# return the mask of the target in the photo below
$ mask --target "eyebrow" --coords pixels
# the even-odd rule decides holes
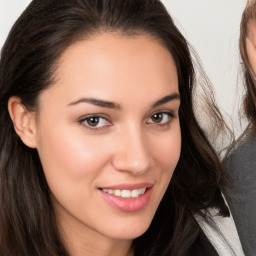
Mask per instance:
[[[71,106],[76,105],[82,103],[87,103],[101,107],[106,108],[121,110],[121,105],[116,103],[104,100],[93,98],[81,98],[68,104],[68,106]],[[180,100],[180,95],[177,93],[173,93],[162,98],[156,102],[152,105],[152,108],[154,108],[158,106],[174,100]]]
[[[121,106],[119,104],[107,101],[94,98],[83,98],[79,99],[75,101],[68,104],[68,106],[71,106],[76,105],[80,103],[89,103],[100,107],[114,109],[119,109],[117,110],[121,109]]]
[[[171,101],[176,100],[180,100],[180,95],[178,93],[174,93],[169,95],[168,95],[159,100],[152,105],[152,108],[154,108],[160,105],[162,105]]]

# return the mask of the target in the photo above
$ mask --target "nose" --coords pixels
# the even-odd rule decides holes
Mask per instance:
[[[148,143],[146,136],[141,129],[133,127],[128,128],[130,129],[126,129],[126,131],[119,134],[119,139],[117,139],[117,143],[115,153],[113,157],[112,163],[115,169],[119,171],[123,171],[132,173],[134,175],[141,175],[146,172],[151,168],[152,168],[154,164],[154,160],[149,151],[149,148],[147,147]]]

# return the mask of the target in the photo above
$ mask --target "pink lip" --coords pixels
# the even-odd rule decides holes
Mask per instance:
[[[99,189],[99,191],[103,198],[112,206],[122,211],[129,212],[134,212],[144,208],[149,201],[152,193],[153,184],[151,183],[143,183],[139,184],[131,185],[127,184],[122,184],[114,186],[108,187],[104,187],[104,189],[115,189],[126,190],[124,189],[131,190],[141,188],[147,188],[144,194],[136,198],[124,198],[109,194],[105,192],[101,189]]]
[[[145,182],[144,183],[132,184],[120,184],[116,185],[108,186],[101,187],[101,189],[110,189],[117,190],[115,189],[126,190],[130,190],[142,188],[149,188],[153,186],[153,183]]]

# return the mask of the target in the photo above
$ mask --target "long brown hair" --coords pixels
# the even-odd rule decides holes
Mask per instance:
[[[178,75],[181,104],[179,113],[182,137],[181,157],[168,188],[153,220],[147,232],[133,241],[135,256],[176,255],[200,255],[200,248],[203,244],[199,238],[200,229],[193,215],[209,207],[219,208],[222,215],[229,215],[228,211],[223,202],[218,184],[221,174],[221,170],[218,158],[195,118],[193,100],[195,81],[195,73],[187,41],[178,30],[162,3],[158,0],[33,0],[16,22],[11,31],[1,52],[0,71],[0,204],[0,255],[11,256],[46,256],[69,255],[59,235],[56,219],[50,198],[50,193],[36,149],[29,148],[24,145],[15,132],[7,108],[8,99],[14,95],[20,97],[24,106],[30,110],[37,110],[38,95],[52,84],[58,60],[67,47],[78,40],[85,39],[94,33],[114,31],[127,35],[140,34],[147,34],[155,38],[169,50],[176,64]]]

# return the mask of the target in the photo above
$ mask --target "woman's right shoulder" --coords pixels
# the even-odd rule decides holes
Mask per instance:
[[[223,165],[224,171],[227,170],[235,168],[236,169],[244,169],[244,167],[252,168],[252,164],[254,169],[255,167],[256,169],[256,163],[255,159],[256,151],[256,132],[250,127],[248,127],[237,140],[233,143],[232,144],[227,151],[222,163]]]

